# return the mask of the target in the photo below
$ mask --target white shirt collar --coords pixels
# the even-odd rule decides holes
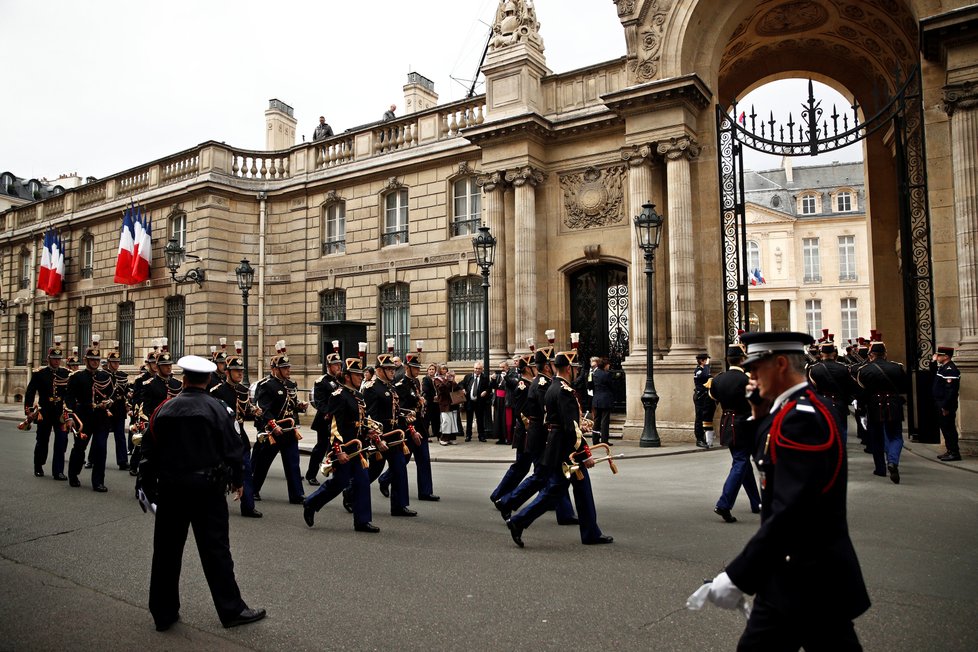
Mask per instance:
[[[772,414],[778,411],[787,400],[789,396],[803,388],[807,387],[808,383],[809,382],[805,381],[791,387],[777,397],[773,403],[770,412]]]

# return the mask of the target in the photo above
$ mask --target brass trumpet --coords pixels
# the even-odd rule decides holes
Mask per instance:
[[[81,420],[75,412],[65,407],[61,418],[61,422],[65,431],[76,437],[80,437],[82,439],[87,439],[88,435],[83,432],[83,424]]]
[[[415,410],[408,409],[404,408],[398,408],[398,415],[405,419],[406,423],[411,424],[415,422],[417,417],[417,414]]]
[[[565,478],[570,479],[573,474],[578,480],[583,479],[583,474],[581,471],[581,467],[584,461],[578,462],[574,459],[575,453],[571,453],[569,457],[570,463],[566,462],[562,464],[562,470]],[[613,460],[617,458],[623,458],[624,454],[620,453],[616,455],[610,455],[610,445],[602,443],[591,446],[592,451],[597,448],[603,448],[608,454],[600,458],[590,457],[594,462],[599,462],[606,461],[608,462],[613,474],[617,474],[618,470],[616,465]]]
[[[397,429],[382,434],[380,437],[386,444],[389,448],[398,444],[402,445],[402,451],[404,455],[409,455],[410,451],[406,443],[407,439],[403,430]],[[382,455],[382,451],[372,446],[371,448],[375,448],[376,459],[381,459]],[[400,436],[400,438],[392,441],[386,440],[392,436]]]
[[[360,457],[363,447],[362,442],[358,439],[353,439],[349,441],[340,444],[340,448],[344,450],[349,457]],[[328,476],[335,469],[336,461],[333,456],[335,454],[332,450],[326,457],[324,461],[320,466],[320,473],[324,476]],[[350,451],[346,451],[345,449],[356,444],[356,450]],[[353,463],[351,458],[349,463]]]
[[[281,428],[282,433],[293,432],[297,440],[303,439],[292,417],[278,420],[272,419],[266,424],[266,431],[258,435],[257,441],[261,443],[269,443],[274,445],[276,442],[274,435],[272,433],[276,427]]]
[[[17,429],[24,431],[30,431],[32,423],[43,421],[43,418],[38,405],[36,405],[28,412],[27,412],[25,420],[18,424]]]

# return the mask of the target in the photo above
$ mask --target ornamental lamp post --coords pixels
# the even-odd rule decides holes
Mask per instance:
[[[242,259],[240,264],[235,270],[236,277],[238,286],[242,294],[243,310],[243,344],[242,349],[244,368],[244,382],[247,386],[249,380],[248,365],[249,365],[248,354],[248,298],[250,290],[253,285],[255,269],[251,267],[248,259]]]
[[[484,293],[483,321],[484,337],[484,349],[483,353],[484,373],[489,373],[489,278],[489,271],[494,262],[494,258],[497,241],[490,233],[489,226],[479,226],[479,233],[472,241],[477,264],[481,269],[483,280],[482,285]]]
[[[199,267],[195,267],[180,277],[177,276],[177,271],[184,263],[188,258],[195,262],[201,260],[198,256],[191,254],[187,254],[185,247],[181,246],[175,236],[170,238],[164,250],[166,265],[171,274],[171,279],[176,283],[183,283],[189,281],[196,283],[198,287],[202,287],[202,283],[205,279],[205,271]]]
[[[661,443],[655,423],[655,413],[659,399],[654,384],[653,354],[654,318],[653,306],[654,292],[654,263],[655,251],[659,246],[664,219],[655,210],[655,204],[645,203],[641,214],[633,218],[639,246],[644,253],[647,284],[647,345],[646,360],[647,364],[646,383],[641,399],[645,409],[644,427],[640,439],[640,447],[659,447]]]

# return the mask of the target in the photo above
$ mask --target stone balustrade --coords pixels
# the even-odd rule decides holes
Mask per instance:
[[[200,167],[200,155],[198,151],[193,151],[191,153],[167,160],[160,164],[160,177],[159,181],[161,185],[172,183],[197,175]]]
[[[289,160],[288,153],[277,153],[236,150],[232,149],[230,173],[232,177],[257,180],[272,180],[289,178]]]
[[[119,194],[123,196],[131,196],[146,189],[150,186],[150,174],[148,169],[143,169],[118,178],[116,187]]]

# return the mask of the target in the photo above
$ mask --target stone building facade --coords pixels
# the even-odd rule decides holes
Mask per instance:
[[[202,352],[219,337],[240,338],[241,301],[232,270],[245,257],[258,269],[249,312],[252,376],[260,372],[275,339],[287,339],[296,377],[305,387],[319,369],[321,316],[336,317],[341,296],[346,320],[365,323],[372,354],[388,330],[405,340],[424,339],[426,357],[468,366],[473,345],[456,331],[478,312],[469,280],[477,275],[467,225],[478,196],[478,214],[500,241],[489,300],[492,360],[526,350],[526,340],[554,327],[564,347],[571,330],[598,330],[591,347],[620,353],[627,380],[625,437],[637,437],[641,427],[646,351],[652,347],[659,395],[658,424],[664,438],[690,436],[693,354],[705,348],[722,354],[724,326],[715,109],[767,81],[804,72],[853,94],[863,104],[893,91],[892,70],[922,68],[935,330],[939,342],[959,346],[958,362],[966,378],[978,370],[978,164],[978,64],[978,8],[965,1],[895,0],[808,0],[788,5],[778,0],[618,0],[614,4],[625,33],[623,58],[557,74],[547,68],[543,34],[531,2],[500,2],[485,63],[486,95],[424,109],[383,124],[373,124],[314,143],[250,152],[212,141],[49,198],[2,212],[2,294],[10,301],[0,339],[1,392],[8,400],[18,393],[51,332],[79,341],[83,333],[100,332],[106,340],[130,337],[137,356],[170,327],[186,351]],[[865,193],[873,212],[866,245],[871,268],[870,297],[877,323],[858,327],[904,333],[903,296],[893,297],[893,279],[899,277],[897,176],[892,134],[880,131],[864,141]],[[111,283],[121,212],[134,199],[154,220],[153,278],[137,288]],[[69,242],[68,292],[49,299],[20,286],[20,268],[35,274],[40,236],[52,224]],[[667,220],[656,264],[654,306],[646,305],[644,262],[630,221],[651,200]],[[174,283],[162,265],[163,232],[175,229],[207,275],[202,286]],[[977,438],[978,384],[964,381],[962,396],[962,436]],[[77,261],[83,241],[94,244],[91,278],[85,278]],[[654,319],[653,341],[646,341],[647,315]],[[337,241],[341,205],[344,243]],[[898,358],[904,343],[889,341]],[[576,309],[588,291],[588,310]]]

